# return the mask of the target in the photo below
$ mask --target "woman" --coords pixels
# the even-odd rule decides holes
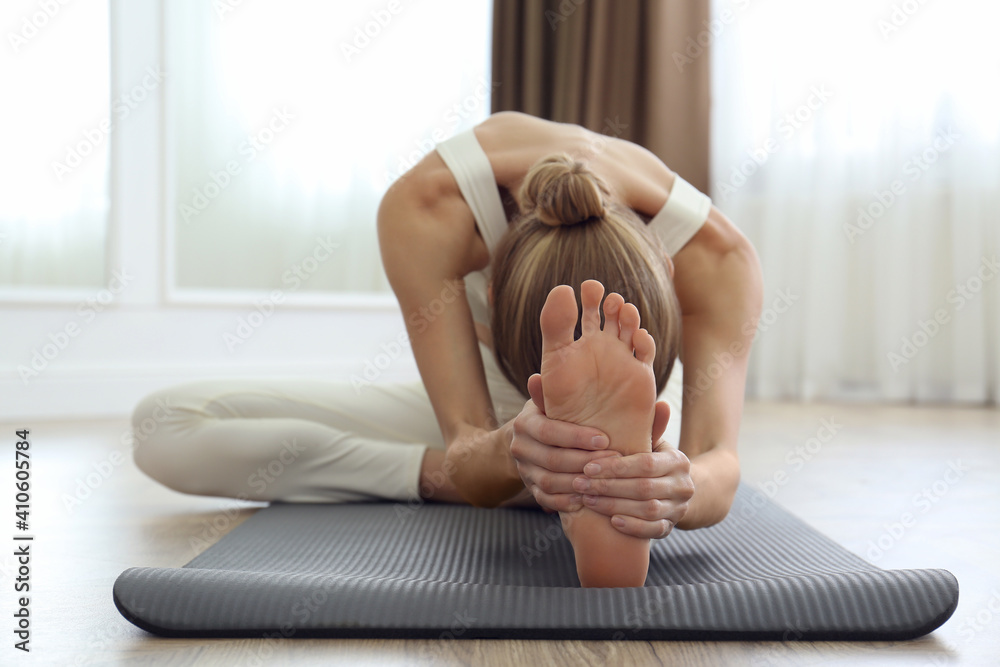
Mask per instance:
[[[412,501],[421,498],[488,506],[533,501],[546,509],[569,514],[585,508],[611,518],[615,530],[637,539],[663,538],[675,526],[694,528],[715,524],[728,513],[739,479],[737,444],[748,354],[762,300],[759,263],[751,244],[711,203],[642,147],[577,127],[504,111],[440,145],[388,189],[378,212],[378,231],[385,269],[401,306],[422,383],[355,387],[345,383],[297,380],[199,382],[158,392],[138,404],[133,419],[137,432],[162,405],[173,406],[151,434],[136,438],[135,462],[146,474],[181,492],[262,500],[328,502],[382,498]],[[487,287],[492,249],[504,238],[509,220],[520,218],[519,190],[530,168],[553,154],[566,154],[600,182],[607,203],[640,215],[663,244],[679,307],[683,341],[677,365],[657,404],[652,451],[620,456],[600,429],[548,418],[542,409],[545,382],[536,377],[518,387],[509,381],[492,355]],[[655,340],[662,370],[668,344]],[[658,437],[671,413],[667,439]],[[456,286],[465,288],[467,298],[455,298]],[[643,321],[651,329],[668,323]]]

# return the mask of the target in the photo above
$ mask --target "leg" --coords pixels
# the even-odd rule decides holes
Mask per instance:
[[[652,363],[656,345],[648,332],[639,329],[639,312],[617,294],[610,294],[604,303],[605,327],[601,330],[600,315],[603,286],[596,281],[587,281],[581,286],[582,318],[582,337],[573,339],[577,318],[576,300],[573,289],[568,286],[558,286],[551,291],[540,315],[543,341],[541,372],[546,411],[550,418],[599,428],[609,436],[611,448],[623,454],[651,451],[651,435],[656,393]],[[648,569],[650,541],[624,535],[612,527],[608,518],[584,507],[575,513],[560,513],[564,529],[574,548],[578,573],[582,585],[590,587],[643,586]]]
[[[350,384],[293,378],[257,381],[233,380],[195,382],[156,392],[139,403],[132,415],[136,442],[134,456],[137,466],[151,477],[173,489],[187,493],[259,500],[280,500],[296,502],[337,502],[383,498],[407,500],[418,498],[421,469],[432,473],[433,461],[424,466],[426,448],[443,448],[438,424],[422,384],[365,386],[358,392]]]

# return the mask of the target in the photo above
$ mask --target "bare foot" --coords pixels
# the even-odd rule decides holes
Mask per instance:
[[[541,312],[542,348],[541,374],[546,416],[550,418],[598,428],[609,436],[611,449],[626,454],[651,451],[651,436],[656,396],[656,386],[652,363],[655,353],[655,341],[644,329],[639,329],[640,320],[638,310],[616,293],[609,294],[603,305],[605,320],[604,330],[600,325],[601,299],[604,293],[603,284],[589,279],[581,285],[582,317],[582,337],[574,342],[574,330],[578,319],[575,292],[569,285],[556,286],[549,294]],[[624,535],[611,526],[609,518],[585,507],[575,512],[560,514],[564,530],[573,545],[580,582],[584,587],[622,587],[643,585],[648,571],[649,540]]]

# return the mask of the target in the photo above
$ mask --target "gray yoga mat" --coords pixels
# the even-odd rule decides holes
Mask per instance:
[[[958,581],[946,570],[882,570],[847,551],[746,486],[741,486],[729,517],[713,528],[676,532],[654,544],[645,588],[582,589],[576,576],[572,548],[563,535],[556,515],[525,509],[489,509],[429,504],[415,507],[393,503],[329,505],[275,503],[255,514],[182,568],[130,568],[114,584],[114,602],[123,616],[140,628],[159,635],[185,637],[281,636],[300,637],[646,639],[824,639],[893,640],[917,637],[935,629],[950,617],[958,602]]]

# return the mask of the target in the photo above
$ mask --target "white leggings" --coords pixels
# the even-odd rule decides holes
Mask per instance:
[[[407,501],[419,498],[420,467],[427,447],[444,449],[442,436],[423,383],[372,384],[356,388],[351,383],[298,378],[254,380],[238,379],[200,381],[167,388],[147,396],[135,408],[132,419],[136,437],[134,459],[141,471],[170,488],[185,493],[262,501],[311,502],[341,502],[383,499]],[[480,346],[496,417],[503,422],[519,414],[526,401],[501,374],[488,347]],[[678,361],[661,398],[671,404],[671,418],[666,438],[676,447],[679,438],[682,371]]]

